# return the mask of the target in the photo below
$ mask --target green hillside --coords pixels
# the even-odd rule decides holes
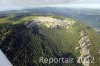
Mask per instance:
[[[100,58],[99,60],[100,54],[98,53],[100,49],[100,44],[99,38],[100,40],[100,34],[96,33],[92,28],[83,24],[79,24],[81,23],[76,21],[75,22],[73,25],[69,26],[68,30],[66,27],[61,27],[57,25],[57,28],[49,28],[44,25],[32,25],[31,28],[26,28],[28,27],[24,24],[27,22],[28,22],[33,19],[34,21],[34,17],[35,18],[39,16],[27,16],[21,17],[19,18],[14,15],[12,15],[2,18],[0,18],[0,47],[1,49],[5,54],[14,66],[84,66],[80,63],[77,63],[77,57],[81,56],[79,50],[74,49],[79,45],[78,42],[80,38],[80,31],[85,28],[89,36],[90,41],[92,45],[91,46],[91,56],[93,56],[95,58],[94,63],[91,64],[91,66],[99,66],[100,64]],[[54,58],[60,58],[62,57],[67,58],[72,57],[70,58],[75,58],[73,63],[65,63],[67,64],[59,63],[54,63],[50,64],[46,63],[39,63],[39,59],[40,57],[49,58],[53,57]],[[52,17],[55,18],[67,21],[75,21],[70,18],[58,17],[54,16]],[[49,16],[45,16],[47,17],[51,17],[53,16]]]

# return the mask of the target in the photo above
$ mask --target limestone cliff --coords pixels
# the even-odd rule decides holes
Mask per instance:
[[[45,16],[47,17],[39,16],[41,17],[36,17],[31,20],[30,21],[25,23],[25,24],[27,27],[28,28],[32,27],[34,25],[42,25],[48,28],[55,28],[60,27],[64,27],[68,29],[69,27],[75,23],[75,21],[67,19],[63,20],[54,18],[53,17],[49,17]]]

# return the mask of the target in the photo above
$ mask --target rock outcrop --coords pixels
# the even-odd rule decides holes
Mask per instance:
[[[25,24],[27,27],[28,28],[32,27],[34,25],[42,25],[47,27],[50,28],[64,27],[69,28],[69,26],[73,25],[75,22],[76,21],[65,19],[67,20],[56,19],[56,18],[45,16],[47,17],[39,16],[41,17],[36,17],[34,18],[30,21],[25,23]]]
[[[90,52],[91,48],[91,44],[87,33],[85,29],[83,29],[82,31],[81,29],[80,35],[81,39],[80,37],[79,43],[79,47],[80,49],[79,50],[81,55],[80,56],[78,59],[78,63],[81,63],[85,66],[90,66],[91,57]]]

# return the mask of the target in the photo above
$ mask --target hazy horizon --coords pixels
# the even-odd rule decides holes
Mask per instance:
[[[61,7],[74,8],[91,8],[100,9],[100,0],[55,0],[57,1],[53,0],[21,0],[23,1],[19,0],[21,1],[15,0],[1,0],[0,3],[0,11],[10,10],[14,10],[18,9],[16,10],[29,8],[40,7],[49,7],[47,6],[52,7]]]

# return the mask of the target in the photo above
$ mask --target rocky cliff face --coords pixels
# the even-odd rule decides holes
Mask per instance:
[[[90,62],[91,60],[90,61],[91,57],[90,52],[91,48],[91,44],[87,33],[85,29],[83,30],[81,30],[80,35],[81,39],[80,37],[79,43],[80,53],[81,54],[78,60],[78,62],[80,62],[85,66],[90,66]]]
[[[42,17],[36,17],[34,18],[30,21],[25,23],[25,26],[26,24],[27,28],[30,28],[34,25],[42,25],[48,28],[53,28],[62,27],[66,27],[67,29],[72,25],[76,22],[75,21],[67,19],[65,20],[58,19],[51,17],[46,17],[40,16]]]

